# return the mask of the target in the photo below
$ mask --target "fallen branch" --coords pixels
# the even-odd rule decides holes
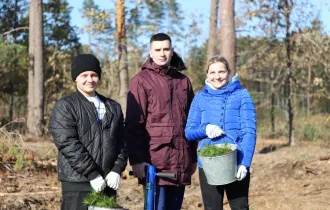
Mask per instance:
[[[325,161],[330,159],[330,156],[322,156],[324,157],[320,157],[319,160],[321,161]]]
[[[62,189],[58,187],[44,186],[34,186],[34,188],[47,189],[56,190],[60,190]]]
[[[14,172],[10,165],[8,164],[4,164],[4,166],[10,173],[14,173]]]
[[[55,190],[57,191],[50,191],[38,192],[34,192],[18,193],[0,193],[0,197],[9,196],[21,196],[36,195],[43,195],[48,194],[61,193],[61,191],[59,190]]]

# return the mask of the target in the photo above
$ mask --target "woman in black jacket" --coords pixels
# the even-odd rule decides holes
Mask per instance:
[[[127,156],[126,145],[123,138],[123,116],[121,108],[119,104],[113,100],[100,95],[96,91],[101,75],[101,70],[99,61],[95,56],[88,54],[76,56],[72,64],[71,75],[77,86],[77,91],[57,101],[52,111],[49,126],[49,130],[59,151],[58,156],[58,173],[59,179],[62,183],[62,210],[78,210],[88,209],[82,203],[85,196],[93,190],[97,192],[103,191],[107,196],[115,196],[120,183],[120,175],[125,168],[127,163]]]

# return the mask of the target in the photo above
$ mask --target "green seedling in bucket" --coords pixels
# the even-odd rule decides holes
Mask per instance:
[[[206,145],[206,147],[202,149],[198,152],[199,156],[204,157],[212,157],[224,155],[229,153],[233,151],[232,150],[228,145],[226,142],[222,147],[220,147],[213,145]]]
[[[206,144],[205,148],[198,150],[198,154],[201,164],[206,176],[208,184],[213,185],[223,185],[231,183],[236,181],[237,167],[237,151],[236,144],[225,143],[223,144],[210,145]]]
[[[85,205],[90,206],[98,207],[107,208],[111,209],[122,208],[116,201],[114,197],[108,197],[100,193],[94,192],[90,192],[86,197],[83,202]]]

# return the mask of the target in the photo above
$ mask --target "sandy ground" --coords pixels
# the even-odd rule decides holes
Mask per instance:
[[[257,210],[277,209],[282,210],[325,210],[330,208],[330,147],[323,144],[309,143],[299,143],[293,147],[289,147],[283,146],[286,142],[278,140],[258,140],[258,143],[252,166],[252,170],[250,190],[250,210]],[[6,161],[0,159],[0,210],[26,209],[27,210],[55,210],[60,209],[61,196],[60,185],[57,179],[57,175],[54,169],[30,168],[18,173],[13,172],[13,165]],[[142,187],[138,185],[136,179],[130,177],[126,179],[122,179],[118,199],[119,203],[130,210],[139,210],[143,209],[143,194]],[[193,175],[193,184],[187,187],[184,201],[182,209],[196,210],[203,209],[203,205],[198,180],[198,172]],[[228,202],[224,201],[224,209],[230,209]]]

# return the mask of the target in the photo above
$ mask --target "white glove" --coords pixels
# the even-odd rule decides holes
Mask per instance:
[[[107,183],[108,186],[113,189],[116,190],[118,189],[120,182],[120,175],[118,173],[110,171],[112,172],[108,173],[108,174],[105,179]]]
[[[208,138],[214,139],[212,138],[216,138],[224,134],[224,131],[216,125],[210,124],[209,123],[206,127],[206,136],[207,134]]]
[[[102,176],[100,175],[99,174],[96,178],[90,181],[90,184],[94,191],[99,192],[101,192],[106,187],[106,183]]]
[[[238,180],[239,181],[243,180],[246,176],[247,174],[247,168],[243,165],[239,165],[238,167],[238,171],[236,176]]]
[[[134,176],[140,179],[144,178],[145,176],[145,167],[149,165],[148,163],[144,162],[142,163],[140,163],[132,165],[132,168]]]

